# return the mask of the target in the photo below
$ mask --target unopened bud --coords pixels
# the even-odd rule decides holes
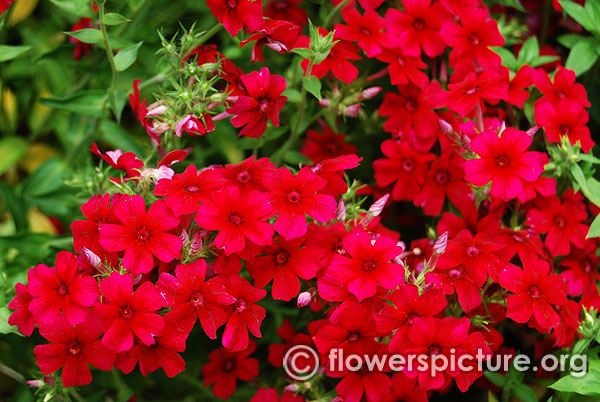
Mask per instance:
[[[82,252],[88,263],[93,267],[97,269],[102,265],[102,262],[99,256],[98,256],[93,252],[87,248],[83,246]]]
[[[180,237],[184,246],[188,245],[190,241],[189,236],[186,230],[184,228],[180,234]]]
[[[436,241],[434,244],[433,249],[434,253],[438,254],[442,254],[445,252],[448,240],[448,231],[445,231]]]
[[[162,105],[155,107],[147,112],[146,116],[155,116],[160,115],[164,113],[168,110],[166,106]]]
[[[380,215],[386,205],[390,195],[391,194],[387,193],[385,195],[373,203],[369,209],[369,214],[375,217]]]
[[[357,100],[361,101],[364,100],[370,99],[376,96],[382,89],[383,88],[379,86],[375,86],[375,87],[366,88],[357,96]]]
[[[337,206],[336,213],[336,219],[342,221],[346,219],[346,208],[342,198],[340,198],[340,199]]]
[[[461,136],[461,146],[464,150],[468,151],[471,149],[470,146],[471,140],[466,134],[462,133]]]
[[[444,135],[451,136],[453,135],[454,130],[451,124],[442,119],[439,119],[438,122],[438,126]]]
[[[360,110],[361,107],[360,104],[353,104],[349,106],[343,111],[343,115],[349,117],[357,117]]]
[[[28,380],[30,381],[26,381],[26,384],[30,386],[35,388],[39,388],[45,385],[44,381],[42,380]]]
[[[196,233],[193,238],[193,239],[190,244],[190,251],[193,255],[194,254],[198,253],[203,247],[203,241],[200,236]]]
[[[526,134],[531,137],[532,137],[536,134],[539,129],[540,128],[536,125],[526,131]]]
[[[331,106],[330,105],[330,101],[327,99],[324,98],[322,99],[318,102],[320,106],[327,107]]]
[[[298,384],[293,383],[284,387],[284,391],[295,393],[296,392],[300,389],[298,385]]]
[[[301,308],[306,306],[310,304],[313,298],[316,294],[316,289],[314,288],[310,288],[310,289],[306,291],[299,294],[297,300],[297,307]]]

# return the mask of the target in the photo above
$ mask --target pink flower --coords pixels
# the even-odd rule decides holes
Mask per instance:
[[[153,256],[164,262],[169,262],[180,256],[182,242],[179,236],[167,233],[178,227],[179,223],[163,199],[155,201],[146,212],[144,200],[141,196],[123,196],[114,207],[114,211],[121,224],[104,224],[100,230],[100,244],[108,251],[126,251],[121,264],[135,276],[141,273],[148,273],[154,265]]]
[[[56,269],[51,269],[44,265],[40,265],[28,271],[28,285],[27,289],[33,298],[29,305],[29,309],[40,325],[51,325],[57,318],[61,310],[70,325],[75,325],[85,320],[90,306],[92,306],[99,296],[98,285],[96,279],[92,277],[79,277],[77,272],[78,264],[77,260],[72,253],[65,251],[60,251],[56,258]]]
[[[93,305],[94,318],[98,321],[99,326],[106,330],[102,340],[102,344],[115,352],[127,351],[133,347],[133,333],[143,344],[150,345],[154,343],[154,336],[160,335],[163,329],[164,319],[156,313],[163,305],[163,299],[160,293],[152,283],[144,282],[133,292],[133,280],[131,274],[120,274],[114,271],[109,277],[101,281],[100,286],[105,303]]]
[[[308,168],[302,168],[295,177],[288,168],[281,167],[270,176],[263,179],[264,185],[270,190],[271,202],[274,210],[279,214],[274,226],[278,233],[282,235],[288,241],[302,236],[307,232],[306,214],[319,222],[327,222],[335,218],[336,204],[335,200],[332,196],[316,193],[325,187],[328,182],[315,174]]]
[[[246,239],[258,245],[266,245],[271,244],[274,230],[272,225],[264,221],[274,215],[269,199],[265,194],[258,191],[254,191],[242,196],[237,186],[227,186],[218,191],[213,191],[210,199],[200,206],[194,218],[198,225],[205,229],[219,231],[215,239],[216,248],[223,249],[226,255],[242,251],[246,244]]]

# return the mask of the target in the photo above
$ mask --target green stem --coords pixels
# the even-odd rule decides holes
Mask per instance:
[[[334,8],[331,11],[324,20],[323,25],[324,28],[328,28],[330,23],[333,19],[343,7],[344,7],[351,1],[349,0],[345,0],[340,3]]]
[[[199,46],[203,44],[207,41],[217,33],[223,28],[223,25],[219,23],[211,28],[211,29],[205,32],[202,37],[198,40],[197,45]]]
[[[111,68],[112,72],[112,80],[110,88],[109,86],[109,91],[115,88],[116,84],[117,76],[118,72],[116,66],[113,53],[108,36],[107,30],[105,24],[101,22],[105,14],[104,1],[99,4],[99,22],[107,54]]]

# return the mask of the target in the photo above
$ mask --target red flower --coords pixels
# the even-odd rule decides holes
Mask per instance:
[[[567,299],[564,291],[562,278],[550,271],[549,264],[541,260],[533,259],[525,262],[522,270],[509,262],[499,274],[498,282],[502,287],[515,294],[507,297],[507,311],[506,316],[519,323],[527,323],[533,315],[538,324],[543,328],[548,329],[556,327],[560,324],[560,318],[552,306],[565,304]]]
[[[349,272],[350,280],[346,285],[349,292],[356,296],[359,302],[374,295],[378,286],[388,290],[396,288],[399,284],[404,282],[405,271],[403,265],[389,262],[402,253],[403,248],[396,245],[396,241],[384,236],[379,236],[373,245],[368,232],[352,232],[343,239],[344,248],[350,257],[335,254],[324,275],[335,278],[341,276],[340,271]]]
[[[252,51],[251,60],[253,62],[258,61],[263,63],[262,46],[264,45],[280,54],[289,53],[296,43],[301,32],[301,27],[285,20],[278,20],[266,19],[263,26],[258,32],[240,43],[240,47],[244,46],[248,43],[255,41]]]
[[[90,151],[100,157],[112,167],[116,169],[125,171],[127,176],[124,180],[127,181],[133,178],[139,177],[141,170],[144,166],[144,162],[140,161],[133,152],[126,152],[124,153],[119,149],[112,151],[107,151],[105,155],[100,152],[96,144],[94,142],[91,146]],[[111,178],[110,180],[117,183],[121,183],[121,179]]]
[[[450,56],[450,66],[455,68],[459,65],[469,65],[474,64],[477,70],[481,69],[488,70],[494,69],[500,66],[501,60],[500,56],[490,49],[491,46],[504,46],[504,39],[498,29],[497,22],[489,16],[487,9],[469,8],[464,8],[460,13],[460,21],[462,26],[451,20],[446,21],[443,25],[440,31],[440,35],[452,49]]]
[[[182,119],[177,123],[175,130],[175,136],[181,137],[182,131],[187,132],[190,136],[194,137],[199,135],[201,136],[205,135],[209,132],[214,131],[216,127],[213,122],[211,114],[206,113],[198,118],[196,116],[188,114]]]
[[[183,173],[174,175],[171,179],[160,179],[154,190],[154,195],[167,197],[165,201],[168,206],[177,216],[185,214],[192,214],[197,211],[200,201],[209,198],[209,190],[217,189],[227,182],[221,175],[220,172],[214,169],[207,169],[203,170],[198,173],[195,165],[189,165]]]
[[[374,316],[376,322],[377,330],[383,334],[393,334],[389,344],[389,348],[390,352],[396,352],[400,350],[400,346],[404,343],[409,331],[417,317],[432,317],[443,311],[447,304],[446,298],[441,291],[434,289],[426,290],[420,295],[417,286],[410,284],[406,284],[393,291],[386,299],[393,304],[386,304],[382,310]]]
[[[241,193],[247,193],[253,190],[257,190],[267,192],[268,190],[262,183],[263,178],[272,174],[276,167],[267,157],[258,159],[254,156],[252,156],[237,164],[227,164],[224,169],[220,170],[223,177],[228,180],[228,185],[234,185],[238,187]]]
[[[503,245],[492,241],[486,233],[479,233],[474,237],[468,229],[463,229],[456,237],[448,241],[445,253],[440,256],[435,271],[427,275],[428,282],[433,283],[447,294],[452,294],[456,291],[459,302],[464,311],[468,312],[478,306],[481,302],[480,289],[486,281],[489,274],[492,279],[496,278],[497,273],[505,264],[493,253],[503,248]]]
[[[431,5],[431,0],[403,0],[402,3],[404,7],[405,13],[391,8],[387,11],[385,19],[387,32],[392,35],[398,47],[403,49],[406,55],[415,56],[417,57],[421,55],[421,48],[428,57],[436,57],[443,53],[446,45],[439,33],[441,26],[450,17],[441,3],[437,2]]]
[[[115,253],[107,253],[100,244],[99,239],[99,233],[102,226],[107,223],[118,223],[118,219],[110,207],[111,197],[108,193],[104,195],[95,195],[89,199],[86,203],[81,206],[81,210],[86,220],[76,220],[70,226],[73,236],[73,247],[76,252],[81,252],[85,246],[97,255],[103,260],[107,258],[113,263],[116,259]],[[113,202],[117,202],[121,195],[117,194],[113,197]]]
[[[264,11],[265,16],[274,20],[282,20],[289,21],[297,25],[306,25],[308,21],[307,12],[300,5],[303,0],[269,0]]]
[[[471,149],[482,158],[465,161],[465,180],[477,186],[483,186],[491,181],[491,196],[507,201],[517,197],[523,189],[523,181],[535,181],[544,170],[544,165],[550,160],[545,153],[526,151],[532,143],[532,137],[523,132],[513,128],[506,128],[499,137],[495,130],[487,130],[475,137],[471,144]]]
[[[588,99],[587,92],[582,84],[575,82],[576,78],[575,72],[569,69],[559,67],[556,72],[552,82],[547,72],[541,69],[537,70],[533,76],[533,82],[538,90],[544,95],[536,101],[536,105],[547,102],[555,104],[562,99],[569,99],[577,101],[583,107],[590,107],[591,105]]]
[[[202,366],[202,370],[205,386],[213,386],[212,391],[214,395],[220,398],[227,399],[236,392],[236,380],[249,381],[259,374],[259,363],[258,359],[248,357],[255,351],[256,347],[254,341],[251,341],[245,349],[237,352],[233,352],[224,348],[212,350],[208,355],[210,361]]]
[[[389,117],[384,124],[384,131],[391,133],[393,137],[399,137],[410,142],[413,147],[423,152],[428,151],[437,139],[439,117],[432,109],[440,106],[442,95],[439,83],[432,82],[421,88],[412,84],[398,87],[399,94],[389,92],[384,95],[384,99],[378,111],[379,115]]]
[[[335,218],[336,204],[335,200],[332,196],[316,193],[325,187],[327,181],[319,177],[308,168],[302,168],[297,175],[292,175],[289,169],[281,167],[270,176],[264,178],[263,183],[270,191],[271,203],[278,216],[274,226],[275,230],[287,240],[291,240],[302,236],[307,232],[306,214],[319,222],[327,222]]]
[[[262,0],[207,0],[206,4],[219,22],[223,24],[225,28],[232,36],[236,36],[239,31],[245,26],[253,33],[263,25],[263,9]]]
[[[125,195],[113,206],[114,212],[119,219],[121,224],[104,224],[100,229],[100,244],[108,251],[126,251],[121,264],[135,276],[141,273],[148,273],[154,265],[153,256],[164,262],[169,262],[180,256],[182,242],[179,237],[168,232],[178,227],[179,223],[163,199],[155,201],[146,212],[144,200],[140,195],[130,196]]]
[[[578,208],[574,202],[566,199],[562,202],[555,196],[546,198],[540,199],[533,208],[528,211],[526,224],[532,228],[536,233],[547,233],[545,240],[545,244],[553,257],[570,254],[572,243],[579,248],[584,248],[584,241],[588,231],[588,226],[583,223],[587,217],[587,212]]]
[[[189,332],[198,319],[207,336],[212,339],[216,339],[216,330],[227,321],[225,306],[235,302],[236,298],[228,294],[220,277],[214,277],[206,281],[207,265],[204,260],[200,259],[185,265],[178,265],[175,271],[176,277],[168,273],[162,273],[156,285],[164,297],[166,306],[174,308],[169,313],[170,317]]]
[[[336,385],[336,391],[339,396],[343,398],[344,402],[360,402],[364,400],[368,402],[378,402],[383,400],[390,393],[392,382],[389,376],[381,371],[388,370],[384,365],[383,367],[375,366],[372,370],[367,368],[365,363],[361,363],[362,367],[356,371],[345,370],[343,379]],[[385,352],[385,345],[378,344],[378,347],[369,351],[366,356],[371,356],[373,360],[377,357],[382,358]]]
[[[40,334],[52,343],[39,345],[34,348],[37,363],[43,375],[50,375],[62,367],[62,382],[65,387],[79,386],[89,384],[92,379],[88,364],[102,370],[108,371],[112,369],[115,358],[115,353],[103,346],[98,337],[101,333],[88,321],[82,322],[74,328],[60,315],[51,325],[40,326]]]
[[[336,36],[342,39],[350,41],[357,41],[360,48],[363,49],[368,57],[373,57],[382,52],[381,46],[389,41],[384,32],[385,20],[376,13],[373,9],[369,9],[362,15],[354,8],[345,7],[342,11],[342,16],[347,25],[337,24],[335,26]]]
[[[359,51],[358,47],[352,42],[340,39],[337,30],[334,36],[334,40],[338,41],[332,48],[326,58],[319,63],[312,66],[311,75],[321,79],[330,72],[339,80],[349,84],[357,78],[358,74],[358,69],[354,66],[350,60],[360,60]],[[309,59],[305,59],[300,63],[305,73],[306,73],[309,63]],[[325,36],[330,32],[320,27],[319,32],[321,36]]]
[[[399,372],[394,374],[392,378],[392,385],[391,394],[386,398],[381,401],[384,402],[396,402],[400,401],[411,402],[428,402],[428,399],[426,391],[418,385],[416,378],[410,379],[403,373]]]
[[[134,346],[128,354],[129,357],[138,361],[142,375],[146,376],[149,373],[157,370],[162,367],[165,373],[169,377],[173,377],[185,370],[185,360],[176,352],[181,352],[185,351],[185,342],[189,333],[180,327],[180,323],[174,320],[172,313],[168,313],[164,316],[165,324],[163,334],[154,338],[154,342],[150,345],[139,343]]]
[[[311,336],[301,333],[297,333],[291,324],[289,319],[285,318],[280,326],[277,330],[277,334],[285,343],[270,344],[268,347],[269,353],[267,361],[275,367],[282,367],[284,363],[284,358],[287,351],[292,347],[299,345],[304,345],[314,348],[314,344]],[[302,365],[297,359],[295,364],[298,369],[302,370],[308,367],[314,368],[314,361],[310,358],[306,358]],[[309,332],[311,328],[311,324],[309,324]]]
[[[295,395],[290,392],[284,392],[280,399],[276,389],[274,388],[265,389],[261,387],[256,393],[250,400],[250,402],[304,402],[304,398],[300,395]]]
[[[448,85],[449,92],[446,99],[449,108],[457,113],[463,118],[468,116],[477,106],[482,107],[482,101],[484,100],[491,104],[497,104],[499,100],[507,98],[508,84],[507,78],[492,70],[486,70],[478,74],[474,72],[469,72],[460,82],[457,73],[453,74],[451,78],[452,83]]]
[[[272,225],[264,221],[274,215],[268,198],[265,194],[258,191],[254,191],[242,196],[237,186],[227,186],[218,191],[213,191],[210,199],[200,206],[194,218],[198,225],[208,230],[219,230],[215,240],[216,248],[223,249],[226,255],[242,251],[246,244],[246,239],[258,245],[271,245],[274,230]]]
[[[343,355],[347,356],[351,354],[362,354],[378,348],[378,344],[374,338],[379,335],[375,323],[367,307],[355,302],[343,306],[339,314],[337,322],[325,325],[320,328],[313,338],[315,344],[319,352],[323,355],[328,355],[332,349],[337,349],[343,351]],[[332,368],[328,362],[326,369]]]
[[[160,335],[163,329],[164,323],[163,317],[156,313],[163,305],[163,299],[160,293],[152,283],[144,282],[133,292],[133,280],[131,274],[120,274],[114,271],[109,277],[101,281],[100,286],[105,304],[98,303],[93,306],[94,319],[98,321],[101,327],[106,330],[102,340],[103,345],[116,352],[128,351],[133,345],[133,333],[143,344],[150,345],[154,343],[154,336]]]
[[[428,170],[421,191],[414,197],[414,204],[423,208],[423,212],[427,215],[432,216],[438,216],[442,209],[446,197],[461,211],[468,207],[473,196],[472,190],[464,180],[464,160],[453,150],[446,150],[438,159],[432,162]]]
[[[266,290],[253,287],[247,280],[236,275],[232,275],[228,279],[225,284],[228,293],[237,299],[233,305],[233,312],[228,321],[222,337],[223,345],[231,351],[238,351],[246,349],[249,343],[248,330],[256,337],[261,337],[260,326],[266,314],[266,310],[255,304],[266,296]]]
[[[40,325],[51,325],[62,311],[69,324],[75,325],[85,320],[90,306],[92,306],[99,296],[97,280],[91,276],[79,277],[77,272],[78,264],[77,260],[72,253],[65,251],[60,251],[56,258],[56,269],[51,269],[44,265],[40,265],[28,271],[28,284],[27,289],[33,298],[29,305],[29,309]]]
[[[267,119],[271,121],[275,127],[279,127],[279,114],[288,97],[280,95],[286,89],[286,82],[285,78],[270,73],[268,68],[264,67],[258,72],[254,71],[248,74],[242,75],[241,79],[247,90],[247,96],[243,95],[239,96],[234,105],[226,110],[229,114],[235,115],[230,121],[234,127],[238,127],[247,126],[239,132],[239,136],[256,137],[260,137],[266,130]]]
[[[556,103],[546,102],[536,104],[535,111],[535,121],[540,127],[544,128],[549,143],[555,143],[560,142],[562,136],[567,136],[571,145],[575,145],[579,141],[584,152],[588,153],[595,144],[591,138],[589,129],[586,125],[589,119],[589,114],[577,101],[570,99],[559,99]]]
[[[533,84],[533,77],[535,74],[535,70],[528,65],[524,65],[519,69],[510,82],[508,88],[506,101],[522,109],[525,102],[530,96],[528,89]],[[502,70],[505,74],[509,74],[509,71],[506,67]]]
[[[411,82],[419,87],[424,87],[429,81],[427,74],[423,71],[427,66],[419,56],[408,56],[404,48],[398,47],[387,49],[375,57],[379,60],[388,63],[388,72],[390,76],[391,85],[406,85]],[[390,12],[396,10],[390,9]]]
[[[311,129],[307,130],[305,142],[304,146],[301,148],[301,152],[309,158],[312,162],[316,163],[326,159],[334,158],[340,156],[350,154],[356,154],[357,150],[355,146],[345,143],[345,134],[341,133],[335,133],[329,126],[324,126],[322,133]]]
[[[597,269],[599,265],[599,259],[595,252],[598,247],[596,239],[586,239],[583,248],[571,248],[570,254],[559,262],[559,266],[569,268],[560,274],[567,284],[568,290],[568,295],[573,296],[578,296],[585,292],[590,287],[595,285],[600,278],[600,274]]]
[[[462,355],[468,354],[474,359],[479,351],[483,351],[484,356],[489,356],[491,352],[480,332],[473,332],[469,334],[470,320],[466,317],[459,319],[452,317],[447,317],[442,320],[430,317],[415,318],[414,323],[408,334],[407,340],[402,353],[418,355],[421,360],[421,355],[426,356],[425,365],[428,369],[420,369],[415,366],[405,369],[405,374],[410,378],[418,377],[419,385],[426,390],[440,389],[448,385],[453,377],[462,393],[482,374],[473,360],[472,370],[462,372],[456,367],[450,367],[444,371],[436,370],[430,370],[433,356],[442,355],[446,357],[447,361]]]
[[[428,162],[435,159],[435,155],[428,153],[417,152],[405,141],[399,141],[388,139],[381,144],[381,150],[388,159],[378,159],[373,162],[373,167],[375,171],[375,177],[378,186],[383,187],[395,183],[392,193],[392,198],[397,201],[406,200],[412,200],[419,192],[424,181],[428,166]]]
[[[297,296],[300,290],[300,282],[298,277],[307,280],[314,278],[317,271],[320,267],[319,262],[320,251],[311,248],[301,247],[305,239],[301,237],[290,241],[280,238],[272,245],[264,247],[259,256],[252,260],[246,262],[246,267],[254,281],[255,286],[262,288],[266,286],[269,282],[273,281],[272,292],[273,299],[288,301]]]
[[[29,310],[29,305],[33,298],[29,293],[26,285],[18,282],[15,286],[15,296],[8,305],[8,309],[15,310],[8,319],[8,324],[12,326],[18,326],[19,331],[26,336],[31,336],[36,324],[33,316]]]

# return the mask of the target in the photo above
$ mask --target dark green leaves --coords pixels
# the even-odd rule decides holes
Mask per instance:
[[[600,56],[598,49],[600,42],[598,39],[589,37],[590,38],[583,38],[575,43],[571,49],[565,65],[566,68],[574,70],[578,76],[588,71],[593,66]]]
[[[311,93],[314,96],[319,100],[321,100],[322,99],[321,94],[321,83],[319,79],[317,77],[313,76],[308,76],[310,77],[303,77],[302,80],[303,87],[305,88],[307,92]]]
[[[119,14],[115,13],[107,13],[102,17],[101,22],[106,25],[118,25],[127,22],[131,21],[132,20],[126,18]]]
[[[579,394],[600,397],[600,360],[597,358],[588,359],[589,371],[582,376],[575,376],[571,374],[561,378],[549,387],[555,390],[565,392],[574,392]]]
[[[94,44],[98,44],[103,43],[103,38],[101,30],[91,28],[87,28],[71,32],[64,32],[68,35],[85,43]]]

